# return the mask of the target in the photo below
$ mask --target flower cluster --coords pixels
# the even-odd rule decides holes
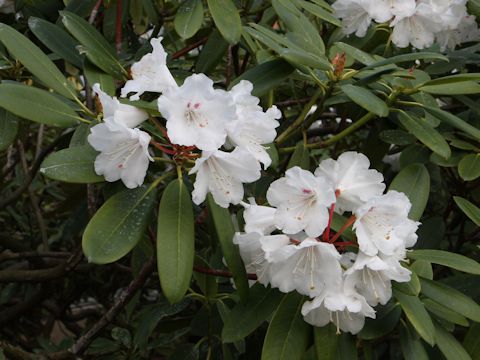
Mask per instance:
[[[131,67],[131,78],[120,91],[123,98],[131,94],[130,100],[135,101],[145,92],[162,93],[158,98],[158,109],[166,121],[165,136],[169,143],[167,146],[189,152],[199,149],[201,154],[192,154],[196,159],[194,167],[190,170],[190,174],[197,174],[192,197],[196,205],[204,201],[207,193],[211,192],[216,202],[223,207],[239,203],[244,197],[243,183],[249,183],[260,179],[261,163],[266,169],[272,162],[264,145],[273,142],[281,113],[274,105],[264,112],[259,103],[259,99],[251,94],[254,85],[247,81],[241,81],[229,91],[214,88],[214,82],[203,74],[194,74],[186,78],[182,85],[178,86],[166,64],[167,55],[159,39],[150,40],[154,51],[146,55]],[[148,118],[148,114],[129,105],[121,104],[116,98],[112,98],[105,94],[95,84],[94,89],[98,95],[103,108],[104,122],[93,127],[88,140],[95,149],[101,152],[95,162],[95,171],[109,181],[122,180],[128,188],[137,187],[143,183],[151,158],[148,151],[150,135],[135,127]]]
[[[267,192],[268,206],[244,203],[245,233],[237,233],[233,241],[238,245],[248,272],[256,273],[258,281],[265,285],[269,284],[283,292],[296,291],[311,298],[301,307],[305,321],[316,326],[323,326],[332,321],[338,329],[356,334],[362,329],[366,317],[375,318],[374,306],[387,303],[392,296],[391,281],[409,282],[411,272],[400,264],[405,258],[407,248],[413,246],[417,239],[416,231],[419,223],[407,218],[412,204],[402,192],[390,191],[384,194],[385,186],[382,175],[374,169],[369,169],[369,159],[361,153],[345,152],[336,160],[328,159],[321,162],[314,174],[298,167],[287,170],[285,176],[273,182]],[[335,235],[330,229],[334,213],[351,215]],[[339,241],[352,224],[357,240]]]
[[[362,37],[366,35],[367,30],[373,21],[380,23],[388,22],[393,31],[391,39],[394,44],[402,48],[411,45],[418,49],[427,48],[437,42],[443,50],[447,48],[453,48],[460,43],[480,40],[480,32],[475,21],[475,17],[467,13],[466,0],[337,0],[333,5],[336,15],[343,20],[345,34],[353,34]]]

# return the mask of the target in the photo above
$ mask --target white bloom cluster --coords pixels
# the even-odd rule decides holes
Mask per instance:
[[[475,21],[475,17],[467,13],[466,0],[338,0],[332,5],[338,17],[343,20],[345,34],[354,34],[360,37],[364,37],[372,21],[383,23],[388,22],[393,29],[392,42],[399,47],[406,47],[410,44],[417,49],[427,48],[437,42],[443,50],[447,48],[452,48],[461,43],[469,41],[475,41],[480,39],[480,31]]]
[[[203,151],[189,174],[197,174],[192,195],[194,203],[199,204],[204,201],[207,193],[211,192],[216,202],[223,207],[228,207],[230,203],[237,204],[243,199],[244,194],[243,183],[249,183],[258,180],[261,174],[261,163],[266,169],[272,162],[264,145],[273,142],[281,113],[274,105],[265,112],[259,105],[259,99],[251,94],[254,85],[247,81],[241,81],[229,91],[214,88],[213,81],[203,74],[194,74],[186,78],[182,86],[178,86],[166,64],[167,55],[159,38],[151,40],[153,51],[143,57],[131,67],[132,80],[127,81],[121,92],[122,98],[133,92],[129,100],[137,100],[145,92],[161,93],[158,99],[158,109],[166,120],[166,131],[169,141],[177,146],[185,146]],[[90,144],[101,153],[95,163],[96,172],[105,176],[106,181],[115,181],[121,178],[127,187],[132,188],[143,184],[150,158],[147,147],[151,137],[141,130],[133,129],[149,116],[131,106],[120,104],[117,99],[107,97],[97,86],[96,91],[102,103],[105,123],[94,126],[89,137]],[[119,124],[126,125],[119,129]]]
[[[369,169],[370,163],[365,155],[354,152],[345,152],[336,160],[328,159],[321,162],[314,174],[298,167],[288,169],[284,177],[273,182],[267,192],[267,199],[271,207],[244,203],[245,233],[237,233],[234,238],[248,271],[256,274],[258,281],[265,285],[269,284],[283,292],[295,291],[312,298],[303,305],[302,311],[305,321],[316,326],[323,326],[332,321],[339,330],[357,333],[362,329],[366,317],[375,318],[374,306],[387,303],[392,296],[391,281],[406,282],[410,280],[410,271],[401,265],[406,255],[406,248],[413,246],[417,239],[416,231],[419,223],[407,218],[412,204],[403,193],[392,191],[383,194],[385,187],[382,174],[373,169]],[[334,212],[341,214],[347,212],[352,215],[336,235],[330,236],[330,225]],[[342,232],[352,224],[358,242],[339,242]],[[358,248],[355,252],[345,249]]]

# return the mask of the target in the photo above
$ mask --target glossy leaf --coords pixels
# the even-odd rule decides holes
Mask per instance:
[[[19,125],[18,119],[11,113],[5,110],[0,108],[0,151],[7,149],[11,143],[15,140],[18,131]]]
[[[283,294],[276,289],[266,288],[261,283],[256,283],[250,290],[248,299],[246,303],[238,303],[228,315],[224,322],[224,326],[222,332],[222,338],[223,342],[228,343],[241,340],[247,336],[262,324],[273,312],[277,307],[282,299]]]
[[[55,65],[36,45],[23,35],[6,24],[0,23],[0,40],[12,55],[18,60],[33,74],[45,84],[53,89],[60,94],[71,99],[75,99],[76,93],[72,85],[65,77]]]
[[[453,198],[456,203],[465,214],[478,226],[480,226],[480,208],[479,208],[475,205],[469,201],[465,199],[460,197],[454,196]]]
[[[52,153],[45,159],[41,165],[40,172],[45,176],[52,179],[70,183],[90,183],[103,182],[105,177],[96,174],[94,168],[94,162],[98,152],[88,145],[83,145],[65,149]]]
[[[310,327],[303,319],[301,313],[301,309],[304,302],[305,298],[294,292],[286,294],[275,312],[268,328],[263,345],[261,359],[264,360],[300,360],[307,346],[309,338]]]
[[[420,340],[412,330],[407,325],[403,324],[400,328],[400,343],[403,355],[405,360],[430,360]]]
[[[428,262],[445,266],[461,271],[474,274],[480,275],[480,264],[476,261],[465,256],[458,254],[450,252],[439,250],[414,250],[407,253],[408,257],[412,259],[419,260],[427,261]]]
[[[398,118],[401,124],[413,135],[421,142],[429,148],[440,156],[446,159],[450,158],[451,154],[450,148],[448,144],[442,135],[424,120],[415,116],[411,116],[411,115],[404,112],[399,112]]]
[[[412,325],[421,337],[428,343],[433,346],[435,342],[434,337],[434,326],[432,321],[430,317],[423,304],[417,296],[410,296],[398,291],[394,291],[394,296],[399,302],[408,319]]]
[[[54,126],[63,127],[69,127],[77,124],[79,118],[73,109],[47,91],[25,85],[12,83],[2,83],[0,86],[0,106],[14,114],[25,119]]]
[[[240,40],[242,29],[241,19],[237,8],[232,0],[207,0],[208,6],[216,26],[224,38],[231,44],[236,44]]]
[[[190,194],[183,181],[177,179],[171,182],[164,191],[160,204],[158,216],[157,231],[157,262],[160,281],[163,293],[170,303],[175,303],[181,300],[189,287],[193,269],[194,255],[194,242],[195,238],[194,229],[194,225],[193,206],[191,201]]]
[[[371,92],[368,90],[362,87],[351,85],[345,85],[341,86],[341,90],[354,102],[365,109],[379,116],[384,117],[388,115],[389,111],[387,104]]]
[[[474,321],[480,322],[480,305],[462,293],[442,283],[425,279],[421,279],[422,291],[423,294],[440,304],[448,308],[453,309],[460,314]]]
[[[424,106],[425,110],[438,119],[447,124],[472,136],[478,140],[480,140],[480,130],[471,125],[453,114],[434,107]]]
[[[466,181],[471,181],[477,179],[480,175],[480,154],[469,154],[462,158],[458,166],[458,171],[461,178]]]
[[[341,21],[330,12],[328,11],[324,8],[316,4],[309,2],[301,0],[297,2],[308,12],[314,15],[319,18],[339,27],[343,26],[342,25]]]
[[[180,6],[175,16],[174,22],[174,26],[176,31],[183,39],[187,39],[193,36],[200,28],[202,24],[204,16],[204,10],[202,0],[185,0]]]
[[[430,177],[428,172],[424,165],[414,163],[404,168],[393,180],[388,190],[395,190],[404,193],[408,197],[412,204],[412,207],[409,214],[409,218],[413,220],[419,220],[421,217],[428,201],[430,190]]]
[[[428,311],[432,314],[440,318],[452,323],[467,327],[469,326],[468,320],[463,316],[457,313],[452,309],[446,308],[445,306],[441,305],[430,299],[424,299],[423,303]]]
[[[435,335],[436,343],[438,347],[441,351],[447,360],[471,360],[471,358],[467,352],[457,340],[454,336],[447,331],[439,324],[435,324]]]
[[[207,201],[209,210],[216,232],[217,237],[221,247],[224,258],[228,267],[232,273],[236,288],[243,301],[247,301],[248,297],[248,283],[245,268],[241,258],[238,247],[233,243],[233,239],[235,232],[228,209],[223,208],[216,204],[211,194],[208,194]]]
[[[480,84],[474,81],[464,81],[462,82],[458,82],[446,83],[431,85],[425,85],[419,88],[419,90],[432,94],[443,95],[449,95],[472,94],[476,94],[480,93]]]
[[[95,214],[88,224],[84,232],[82,240],[82,247],[85,255],[89,262],[100,264],[105,264],[114,262],[121,258],[131,251],[143,236],[148,225],[151,221],[151,215],[155,203],[156,195],[156,190],[148,187],[146,185],[132,190],[124,190],[110,197]]]
[[[438,53],[432,52],[415,52],[417,53],[403,54],[399,55],[388,58],[374,63],[362,69],[363,70],[371,69],[387,65],[393,64],[397,64],[405,62],[413,62],[417,60],[433,60],[450,61],[447,57]]]

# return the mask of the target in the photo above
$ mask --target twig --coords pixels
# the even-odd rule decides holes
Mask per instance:
[[[92,24],[93,24],[99,11],[99,9],[103,2],[103,0],[98,0],[91,12],[89,19],[89,23]]]
[[[30,251],[14,253],[8,250],[0,253],[0,261],[20,259],[27,258],[67,258],[72,255],[70,252],[64,252],[46,251],[42,252],[34,251]]]
[[[232,278],[233,276],[232,272],[222,270],[212,269],[195,266],[194,267],[194,271],[205,274],[209,275]],[[247,273],[247,278],[250,280],[257,280],[257,275],[255,274]]]
[[[227,89],[231,81],[233,69],[232,66],[233,66],[233,62],[232,45],[229,45],[227,49],[227,58],[226,73],[225,86]]]
[[[185,55],[192,50],[204,44],[208,39],[208,37],[205,37],[190,45],[172,54],[172,59],[176,59],[181,57]]]
[[[117,55],[119,55],[121,51],[122,41],[122,0],[117,0],[116,17],[116,23],[115,42]]]

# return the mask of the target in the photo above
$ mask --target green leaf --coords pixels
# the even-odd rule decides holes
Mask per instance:
[[[376,307],[376,318],[374,319],[367,318],[365,321],[365,325],[361,331],[359,332],[358,337],[365,340],[372,340],[386,335],[394,330],[398,323],[400,319],[402,313],[401,309],[398,305],[391,303],[386,304],[388,305],[382,306],[380,305]]]
[[[92,85],[98,83],[102,91],[103,91],[111,96],[115,96],[116,87],[115,86],[115,79],[111,75],[107,74],[101,70],[87,62],[84,67],[84,73],[86,77],[89,84]]]
[[[463,342],[463,346],[472,357],[473,360],[480,360],[480,323],[473,323],[467,333],[465,337]]]
[[[465,214],[478,226],[480,226],[480,208],[479,208],[469,201],[463,198],[456,196],[453,197],[456,203]]]
[[[408,54],[403,54],[391,57],[374,63],[362,69],[363,70],[373,69],[379,67],[392,64],[398,64],[404,62],[413,62],[417,60],[434,60],[449,61],[448,57],[445,56],[438,53],[430,52],[418,52],[414,53]]]
[[[181,5],[177,11],[174,21],[174,26],[176,31],[183,39],[187,39],[193,36],[200,28],[202,24],[204,16],[204,10],[202,0],[185,0]]]
[[[419,88],[419,90],[432,94],[445,95],[451,95],[472,94],[476,94],[480,93],[480,85],[474,81],[461,81],[463,82],[446,83],[434,85],[424,85]]]
[[[407,256],[412,259],[419,260],[427,261],[428,262],[445,266],[461,271],[474,274],[480,275],[480,264],[474,260],[459,254],[454,253],[440,250],[414,250],[407,253]]]
[[[436,85],[447,84],[451,84],[462,83],[472,81],[480,81],[480,73],[464,73],[462,74],[452,75],[434,79],[428,81],[421,86],[425,86]]]
[[[232,273],[236,288],[242,300],[247,302],[248,296],[248,282],[245,268],[240,255],[238,247],[233,243],[233,239],[235,232],[228,209],[223,208],[216,204],[211,194],[208,194],[207,199],[208,206],[222,251],[224,257],[228,267]]]
[[[289,49],[284,49],[280,51],[279,55],[286,60],[295,66],[297,64],[310,67],[321,70],[327,71],[332,69],[332,65],[331,65],[326,58],[321,57],[317,55],[310,54],[304,51],[300,51],[295,49],[287,48]]]
[[[257,96],[261,96],[265,94],[270,90],[278,86],[282,82],[287,79],[294,70],[294,68],[287,62],[283,60],[275,60],[263,63],[250,69],[234,80],[230,86],[230,88],[237,84],[242,80],[248,80],[252,82],[254,90],[252,91],[252,95]]]
[[[28,20],[29,27],[38,39],[48,48],[57,55],[79,68],[83,68],[83,60],[77,48],[78,42],[74,39],[66,32],[58,26],[40,18],[34,17],[30,17]]]
[[[90,24],[82,18],[72,13],[65,11],[61,11],[60,14],[64,25],[67,29],[83,46],[82,50],[90,61],[101,69],[117,78],[122,79],[128,74],[126,72],[116,58],[114,49],[102,35]]]
[[[72,108],[47,91],[25,85],[12,83],[2,83],[0,86],[0,106],[18,116],[29,120],[54,126],[63,127],[69,127],[77,124],[79,118]]]
[[[421,217],[428,201],[430,190],[430,176],[424,165],[416,163],[407,166],[394,178],[388,190],[395,190],[404,193],[408,197],[412,204],[412,207],[409,214],[409,218],[413,220],[419,220]]]
[[[425,279],[421,279],[422,293],[438,303],[448,308],[453,309],[458,313],[472,320],[479,322],[480,320],[480,306],[473,300],[462,293],[442,283]]]
[[[412,330],[407,325],[403,324],[400,328],[400,343],[403,355],[405,360],[430,360],[420,340]]]
[[[261,360],[300,360],[307,346],[309,338],[310,327],[303,319],[301,313],[301,309],[304,302],[305,298],[294,292],[286,294],[275,312],[268,328],[262,350]]]
[[[170,303],[175,303],[181,300],[189,287],[193,269],[194,255],[194,242],[195,238],[193,208],[189,192],[182,180],[176,179],[171,182],[166,188],[162,197],[159,208],[157,228],[157,262],[160,281],[163,293]]]
[[[215,67],[220,61],[226,53],[229,45],[228,44],[221,35],[215,28],[210,35],[206,43],[202,49],[195,65],[195,69],[197,73],[208,73],[215,68]]]
[[[105,177],[96,174],[94,168],[94,162],[98,152],[88,145],[83,145],[65,149],[50,154],[41,164],[40,172],[45,176],[52,179],[70,183],[90,183],[103,182]]]
[[[85,255],[89,262],[100,264],[105,264],[114,262],[121,258],[131,251],[136,244],[140,241],[148,225],[151,221],[151,215],[155,203],[156,195],[156,190],[145,185],[136,189],[122,191],[109,198],[95,214],[88,224],[84,232],[82,240],[82,247]]]
[[[418,296],[420,292],[421,288],[419,279],[416,273],[412,272],[410,281],[408,282],[394,282],[391,284],[395,287],[394,288],[408,295],[414,296]]]
[[[480,130],[471,125],[458,117],[450,113],[434,107],[424,106],[424,109],[432,115],[447,124],[472,136],[478,140],[480,140]]]
[[[401,145],[402,146],[411,144],[415,142],[415,137],[405,131],[401,130],[396,130],[393,129],[389,130],[385,130],[381,132],[380,132],[379,136],[380,140],[389,144],[397,145]]]
[[[410,296],[398,291],[394,291],[394,296],[399,302],[408,319],[412,325],[421,337],[429,344],[433,346],[435,344],[434,335],[434,326],[432,321],[430,317],[423,304],[417,296]]]
[[[465,317],[450,309],[444,306],[439,304],[432,300],[427,298],[423,302],[427,310],[434,315],[447,321],[456,324],[467,327],[469,326],[469,322]]]
[[[342,22],[335,16],[330,12],[326,10],[322,7],[318,5],[306,1],[300,0],[298,1],[297,1],[305,10],[319,18],[339,27],[343,26],[342,25]]]
[[[318,360],[338,360],[337,353],[338,345],[340,338],[336,332],[335,326],[331,323],[330,323],[322,327],[314,327],[314,344]]]
[[[399,112],[398,117],[401,124],[413,135],[421,142],[438,155],[446,159],[450,158],[451,154],[450,147],[442,135],[424,120],[412,114],[408,114],[404,112]]]
[[[72,85],[48,57],[36,45],[23,35],[6,24],[0,23],[0,40],[12,55],[24,65],[28,70],[45,84],[60,94],[71,99],[76,99],[76,93]]]
[[[18,119],[11,113],[5,110],[0,108],[0,151],[2,151],[9,147],[9,146],[15,139],[17,135],[19,124]]]
[[[441,351],[447,360],[471,360],[471,358],[464,348],[462,346],[455,338],[453,335],[446,331],[443,327],[438,324],[435,324],[435,335],[436,343],[438,347]]]
[[[466,181],[471,181],[477,179],[480,175],[480,154],[469,154],[462,158],[458,166],[458,171],[461,178]]]
[[[368,53],[354,47],[348,44],[341,42],[336,42],[334,45],[340,50],[344,52],[349,56],[361,63],[365,65],[369,65],[375,63],[376,59],[371,55]]]
[[[224,38],[231,44],[236,44],[240,39],[242,31],[242,24],[238,10],[232,0],[207,0],[208,6],[216,26]]]
[[[302,168],[302,169],[309,170],[310,166],[310,156],[309,149],[305,147],[304,143],[305,142],[301,141],[296,144],[295,149],[288,163],[287,168],[288,169],[293,168],[291,167],[298,166]]]
[[[381,117],[384,117],[388,115],[389,111],[387,104],[367,89],[349,84],[341,86],[341,90],[354,102],[363,108]]]
[[[236,342],[245,338],[263,323],[273,312],[278,306],[282,298],[283,294],[276,289],[266,288],[260,283],[256,283],[250,290],[247,302],[237,304],[228,315],[224,322],[224,326],[222,332],[222,340],[226,343]]]

